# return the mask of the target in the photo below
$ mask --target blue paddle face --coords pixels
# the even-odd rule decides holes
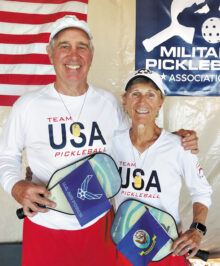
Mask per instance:
[[[47,189],[51,192],[51,196],[50,200],[54,201],[57,204],[54,210],[69,214],[74,214],[74,213],[65,196],[59,184],[61,180],[72,172],[78,167],[87,161],[89,162],[107,198],[110,198],[117,194],[121,186],[121,178],[116,165],[112,158],[108,155],[104,153],[98,153],[92,156],[88,156],[61,169],[56,171],[52,176],[48,184]]]
[[[121,204],[118,210],[117,210],[115,218],[111,228],[111,235],[112,239],[116,245],[123,239],[128,232],[137,222],[146,211],[146,207],[152,215],[165,230],[170,237],[171,238],[159,251],[153,258],[152,261],[158,261],[162,259],[170,254],[170,249],[172,245],[174,239],[178,238],[178,233],[176,224],[174,218],[169,214],[163,211],[146,204],[133,200],[127,200]]]

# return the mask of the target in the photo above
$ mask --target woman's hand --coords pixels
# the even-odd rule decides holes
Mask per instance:
[[[196,254],[199,249],[199,248],[203,234],[197,230],[193,228],[188,230],[178,238],[175,240],[172,246],[171,251],[173,252],[173,256],[181,256],[186,254],[186,253],[190,254],[187,256],[187,259],[192,258]],[[191,251],[190,252],[190,253],[187,252]]]

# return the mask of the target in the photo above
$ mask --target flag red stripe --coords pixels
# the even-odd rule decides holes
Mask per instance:
[[[16,35],[4,34],[0,34],[0,41],[1,43],[12,44],[22,44],[39,43],[48,43],[49,39],[49,33],[39,33],[41,34],[27,35]]]
[[[0,95],[0,106],[12,106],[14,103],[20,96],[16,96],[12,95],[8,96],[9,95]]]
[[[34,1],[28,0],[6,0],[9,1],[14,1],[18,2],[17,1],[21,2],[36,3],[51,4],[60,4],[68,2],[73,2],[71,1],[75,2],[72,0],[38,0]],[[88,0],[77,0],[77,2],[79,2],[83,3],[88,4]]]
[[[46,85],[55,81],[55,75],[34,75],[16,74],[0,74],[0,82],[1,84],[5,84],[24,85]]]
[[[50,62],[49,58],[47,54],[34,54],[16,55],[12,55],[0,54],[0,64],[50,64]]]
[[[81,20],[85,20],[86,22],[87,15],[85,14],[74,12],[69,11],[67,12],[59,12],[52,14],[30,14],[22,13],[10,12],[0,11],[0,20],[1,22],[26,24],[31,24],[35,25],[53,22],[62,17],[65,15],[74,15]]]

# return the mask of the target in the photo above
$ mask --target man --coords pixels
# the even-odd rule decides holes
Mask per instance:
[[[75,216],[71,216],[39,207],[36,203],[54,207],[55,203],[40,196],[40,194],[48,198],[50,194],[45,187],[50,177],[56,170],[65,166],[82,157],[95,152],[108,152],[110,147],[113,134],[115,130],[127,128],[127,123],[121,108],[114,96],[109,92],[93,87],[87,83],[87,76],[93,57],[92,35],[86,23],[78,20],[75,16],[67,16],[54,22],[52,27],[49,44],[47,50],[50,60],[54,67],[56,74],[56,80],[54,84],[50,84],[41,90],[22,96],[14,105],[0,140],[0,180],[3,187],[23,206],[24,212],[29,217],[24,220],[22,266],[49,265],[57,266],[64,265],[115,265],[115,253],[114,246],[111,241],[109,231],[112,219],[112,211],[98,217],[81,228]],[[28,163],[33,173],[32,181],[21,179],[21,164],[22,152],[26,148]],[[188,136],[184,139],[195,152],[197,151],[197,139],[194,132],[182,132]]]

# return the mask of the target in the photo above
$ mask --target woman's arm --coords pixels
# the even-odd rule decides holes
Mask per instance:
[[[196,254],[199,249],[200,244],[203,236],[203,232],[198,229],[194,228],[190,228],[183,234],[177,239],[173,243],[171,251],[173,252],[173,256],[180,256],[188,253],[190,249],[192,251],[187,257],[187,258],[191,258],[192,257]],[[208,212],[208,208],[204,205],[200,203],[196,202],[193,205],[193,223],[199,223],[204,225],[205,223]]]

